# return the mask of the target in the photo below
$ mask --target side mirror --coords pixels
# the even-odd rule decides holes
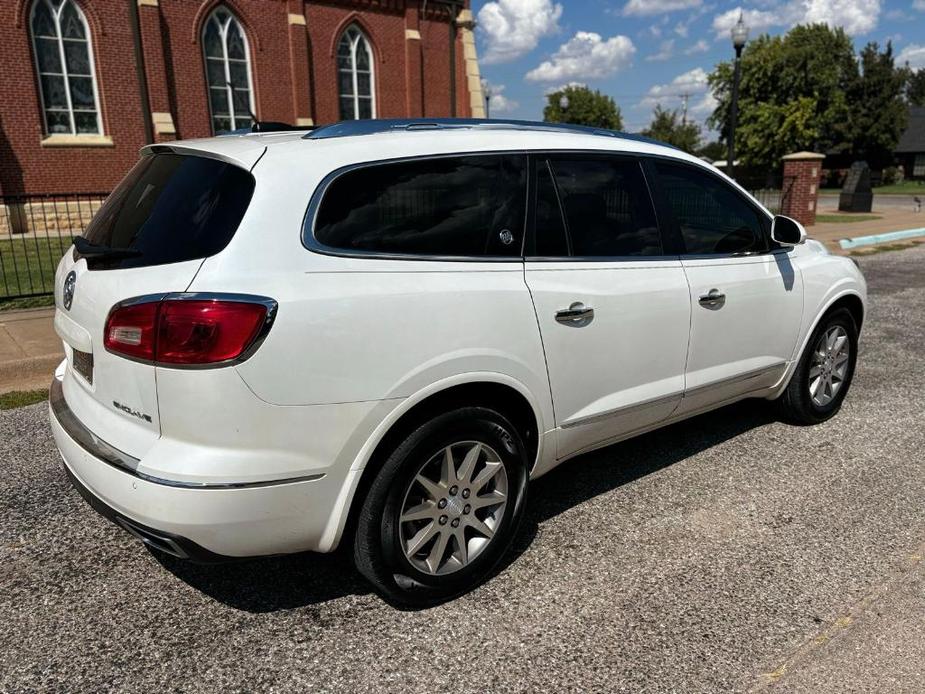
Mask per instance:
[[[771,236],[774,241],[785,246],[795,246],[804,243],[807,237],[805,228],[797,221],[785,216],[778,215],[773,218],[771,230]]]

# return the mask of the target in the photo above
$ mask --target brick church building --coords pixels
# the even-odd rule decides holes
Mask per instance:
[[[138,157],[138,149],[147,143],[208,136],[252,125],[252,119],[314,126],[354,118],[484,116],[469,0],[1,0],[0,19],[0,195],[109,192]]]

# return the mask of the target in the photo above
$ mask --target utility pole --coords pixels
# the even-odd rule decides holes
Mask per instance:
[[[688,102],[690,95],[689,93],[681,93],[682,103],[682,126],[686,125],[687,117],[688,106]]]

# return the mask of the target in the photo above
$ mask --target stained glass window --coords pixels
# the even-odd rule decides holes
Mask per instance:
[[[94,69],[89,27],[82,11],[74,0],[36,0],[32,7],[30,24],[47,134],[100,134],[102,130],[99,114],[99,99]]]
[[[337,60],[341,119],[346,120],[375,118],[375,102],[373,94],[374,81],[372,52],[369,43],[361,31],[355,26],[350,26],[344,33],[338,45]]]
[[[217,134],[238,129],[249,128],[253,125],[253,94],[249,48],[243,28],[238,20],[227,8],[220,6],[210,16],[204,25],[202,38],[213,130]]]

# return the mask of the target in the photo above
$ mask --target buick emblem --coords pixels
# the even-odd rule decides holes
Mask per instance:
[[[66,277],[63,286],[63,305],[66,310],[70,310],[74,297],[76,282],[76,273],[72,270]]]

